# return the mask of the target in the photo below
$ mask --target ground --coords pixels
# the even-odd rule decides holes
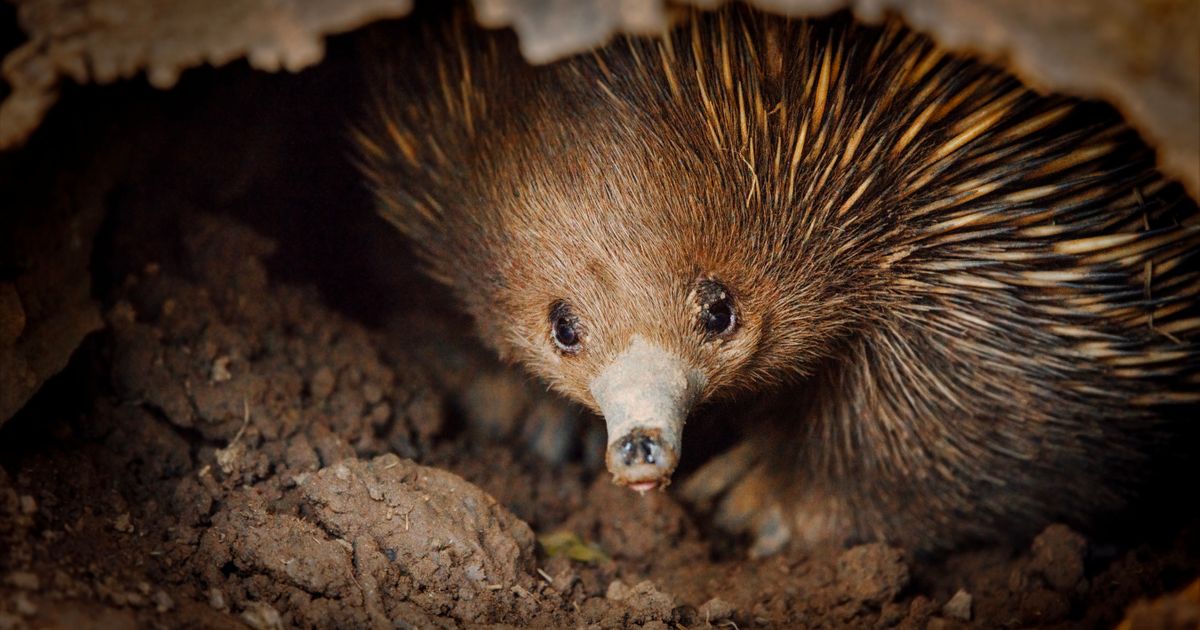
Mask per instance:
[[[1098,545],[1063,525],[1050,526],[1026,548],[977,550],[928,562],[881,544],[749,561],[743,542],[723,539],[669,493],[636,494],[612,485],[594,457],[579,454],[602,425],[489,358],[468,339],[418,313],[398,332],[373,331],[332,310],[310,289],[274,281],[263,262],[275,249],[270,241],[230,219],[199,215],[187,219],[175,264],[148,262],[122,280],[106,313],[107,330],[92,337],[73,362],[5,431],[0,464],[0,627],[31,625],[173,626],[336,627],[398,624],[405,627],[521,626],[648,627],[930,627],[1080,627],[1113,626],[1134,598],[1178,587],[1196,573],[1196,529],[1122,550]]]
[[[1183,589],[1200,575],[1200,525],[1148,517],[1132,535],[1114,539],[1053,524],[1032,540],[924,559],[882,544],[748,559],[748,541],[726,537],[670,491],[638,495],[612,485],[602,465],[603,423],[490,356],[437,287],[419,277],[399,238],[370,212],[370,201],[346,159],[345,124],[355,96],[352,46],[334,47],[329,63],[298,77],[265,79],[242,69],[198,74],[167,96],[130,86],[66,99],[18,162],[46,176],[25,178],[31,208],[41,192],[104,217],[91,258],[92,292],[104,318],[60,374],[0,431],[0,628],[19,627],[535,627],[655,628],[754,627],[1112,627],[1137,600]],[[1195,627],[1200,615],[1200,586],[1171,599],[1135,605],[1136,627]],[[680,476],[733,442],[696,421]]]

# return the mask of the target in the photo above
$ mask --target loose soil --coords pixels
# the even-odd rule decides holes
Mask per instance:
[[[267,79],[234,70],[188,80],[169,97],[132,89],[105,93],[53,118],[29,150],[53,169],[67,144],[81,142],[73,180],[55,180],[56,191],[103,200],[108,214],[93,256],[94,295],[104,307],[105,327],[77,350],[69,366],[0,431],[0,627],[576,627],[599,628],[896,627],[1113,627],[1133,602],[1183,588],[1200,576],[1200,526],[1147,518],[1131,537],[1109,538],[1052,524],[1033,540],[922,559],[881,544],[748,559],[749,541],[727,538],[669,491],[639,495],[611,485],[602,463],[603,423],[489,356],[438,288],[421,279],[342,159],[345,110],[317,96],[341,92],[354,61],[335,49],[332,61],[300,77]],[[1200,585],[1175,598],[1135,605],[1135,627],[1198,627]],[[696,422],[684,451],[690,468],[733,443],[728,435]],[[302,98],[311,108],[287,107]]]
[[[0,626],[140,626],[463,627],[477,624],[552,627],[957,627],[1112,627],[1135,598],[1179,586],[1196,572],[1197,536],[1187,529],[1171,543],[1116,550],[1097,545],[1063,525],[1050,526],[1026,548],[978,550],[927,563],[881,544],[748,561],[745,546],[711,532],[668,492],[641,496],[613,486],[595,461],[571,456],[570,442],[586,443],[597,423],[486,356],[465,336],[413,318],[408,335],[373,332],[324,306],[313,290],[273,281],[263,262],[274,244],[231,220],[198,214],[183,225],[178,265],[146,264],[123,280],[107,313],[108,328],[81,350],[74,363],[5,433],[0,484]]]

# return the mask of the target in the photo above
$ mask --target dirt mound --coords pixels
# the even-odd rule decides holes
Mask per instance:
[[[466,336],[409,321],[409,340],[373,332],[322,305],[314,291],[273,282],[264,264],[272,243],[237,223],[203,216],[189,221],[172,260],[144,265],[114,290],[106,327],[0,436],[0,627],[46,626],[343,627],[456,627],[483,625],[621,628],[800,626],[951,627],[958,625],[1072,627],[1115,624],[1134,598],[1183,586],[1200,565],[1195,527],[1180,533],[1175,542],[1124,549],[1088,540],[1065,526],[1051,526],[1025,550],[980,549],[925,564],[882,544],[748,561],[743,543],[715,536],[668,492],[642,497],[611,485],[595,457],[571,456],[595,439],[585,416],[484,356]]]

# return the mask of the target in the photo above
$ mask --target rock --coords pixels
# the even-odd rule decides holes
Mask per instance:
[[[1032,557],[1028,569],[1030,573],[1042,575],[1050,588],[1061,593],[1071,593],[1084,575],[1084,563],[1087,546],[1086,540],[1079,534],[1064,525],[1056,524],[1048,527],[1036,537],[1032,545]]]
[[[970,621],[972,614],[972,609],[973,599],[972,595],[963,589],[959,589],[942,608],[943,614],[950,618],[962,621]]]
[[[449,471],[426,467],[390,454],[368,461],[353,459],[342,461],[308,476],[299,484],[312,519],[318,522],[322,531],[348,541],[372,541],[374,548],[355,548],[355,557],[370,553],[386,559],[383,566],[400,565],[402,573],[416,582],[424,595],[418,603],[435,614],[448,607],[464,618],[487,618],[490,598],[500,592],[532,586],[534,536],[530,528],[481,489]]]
[[[653,582],[648,580],[640,582],[631,588],[627,586],[620,580],[615,580],[609,584],[606,594],[607,599],[624,603],[636,611],[646,619],[666,620],[671,618],[675,607],[674,597],[658,591]]]
[[[11,571],[5,578],[5,583],[17,589],[33,591],[38,590],[40,581],[36,573],[25,571]]]
[[[909,570],[901,551],[881,543],[873,543],[852,548],[842,553],[836,564],[837,581],[849,597],[870,605],[877,606],[894,599],[908,583],[910,578]]]
[[[698,609],[699,617],[702,621],[710,623],[731,618],[734,614],[736,609],[733,605],[718,597],[714,597],[703,604]]]

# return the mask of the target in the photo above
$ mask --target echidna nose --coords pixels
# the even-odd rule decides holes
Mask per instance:
[[[666,485],[678,459],[677,455],[669,444],[665,444],[658,430],[638,427],[611,442],[606,457],[610,470],[619,483],[637,491],[642,492]]]
[[[655,438],[644,435],[629,434],[620,440],[617,447],[621,463],[626,467],[642,464],[654,465],[659,461],[663,460],[663,448]]]
[[[677,356],[636,335],[631,338],[630,345],[596,376],[590,384],[591,393],[604,417],[608,430],[608,444],[605,460],[615,482],[641,492],[666,486],[679,460],[683,425],[693,402],[704,385],[704,376],[699,370],[688,365]]]

